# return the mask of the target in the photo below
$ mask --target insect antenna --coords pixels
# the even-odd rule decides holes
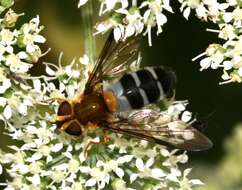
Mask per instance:
[[[192,126],[198,130],[202,132],[203,132],[208,128],[208,124],[211,117],[215,114],[216,110],[214,110],[210,112],[207,116],[201,117],[197,119],[196,120],[196,121],[192,123]],[[194,117],[197,118],[197,117],[198,116]]]

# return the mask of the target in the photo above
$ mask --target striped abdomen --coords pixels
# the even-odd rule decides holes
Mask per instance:
[[[159,66],[161,67],[147,67],[143,69],[136,72],[126,74],[118,81],[107,87],[106,90],[111,90],[118,99],[118,111],[124,111],[134,109],[138,109],[143,107],[148,104],[155,103],[159,100],[161,100],[165,97],[172,97],[176,81],[176,77],[174,72],[169,68]]]

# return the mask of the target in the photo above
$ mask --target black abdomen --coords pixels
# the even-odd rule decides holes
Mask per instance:
[[[107,90],[111,90],[117,98],[119,104],[118,111],[123,111],[133,109],[138,109],[148,104],[154,103],[166,97],[172,97],[176,81],[176,77],[174,72],[170,68],[164,67],[147,67],[143,69],[136,72],[125,74],[120,80],[113,84],[108,87]]]

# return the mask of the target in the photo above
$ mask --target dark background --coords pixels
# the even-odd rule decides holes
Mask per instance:
[[[234,125],[242,120],[240,109],[242,105],[241,92],[241,83],[229,84],[221,86],[217,84],[221,81],[222,70],[208,70],[201,72],[199,71],[200,67],[198,61],[192,62],[191,59],[204,51],[210,43],[222,43],[222,40],[218,40],[216,33],[207,32],[205,28],[210,28],[217,29],[217,26],[212,23],[203,23],[192,14],[188,21],[183,17],[179,10],[179,5],[176,1],[172,1],[175,14],[166,12],[168,19],[168,23],[163,27],[164,31],[160,36],[156,36],[156,29],[154,29],[152,39],[152,47],[148,47],[147,37],[144,37],[142,48],[143,64],[150,65],[158,65],[162,64],[167,65],[173,68],[177,74],[178,80],[176,95],[176,100],[182,100],[187,99],[190,103],[189,110],[201,117],[206,116],[215,111],[213,115],[209,120],[209,126],[204,133],[214,142],[214,148],[204,152],[189,153],[192,161],[201,161],[212,164],[218,163],[223,156],[223,141],[231,132]],[[45,0],[40,1],[34,0],[18,0],[13,9],[19,13],[25,12],[25,16],[20,18],[20,23],[27,21],[38,14],[40,15],[41,23],[45,28],[42,34],[47,38],[47,42],[43,49],[53,48],[51,52],[37,63],[31,71],[37,75],[44,71],[41,65],[41,61],[57,62],[60,52],[64,51],[64,64],[68,64],[73,57],[78,57],[83,55],[83,39],[81,17],[81,10],[76,8],[78,1],[62,0],[63,1],[53,0],[49,1]],[[104,42],[104,37],[99,35],[97,38],[97,49],[98,53]],[[98,12],[98,5],[95,11]]]

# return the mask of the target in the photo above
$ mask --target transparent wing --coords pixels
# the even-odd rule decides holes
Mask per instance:
[[[190,125],[180,120],[176,120],[172,121],[170,117],[170,119],[164,114],[153,111],[155,114],[159,114],[159,118],[157,115],[149,117],[150,114],[153,114],[152,110],[146,111],[148,110],[140,110],[135,113],[127,118],[123,118],[116,122],[112,124],[104,126],[105,127],[112,131],[134,137],[147,140],[147,141],[163,145],[169,146],[173,146],[177,148],[192,151],[199,151],[208,149],[212,147],[212,142],[204,135],[199,131]]]
[[[142,108],[144,109],[135,110],[120,112],[115,113],[115,118],[116,116],[119,120],[129,122],[127,123],[138,124],[147,124],[155,122],[162,114],[164,116],[163,119],[165,119],[165,115],[162,113],[164,112],[157,111],[153,109],[146,108]],[[170,122],[170,118],[171,117],[167,118],[167,122],[164,121],[163,122],[163,123],[167,123],[169,120]]]
[[[130,66],[134,61],[138,59],[138,56],[140,40],[141,36],[130,37],[124,41],[120,41],[116,42],[113,37],[113,33],[112,31],[108,38],[94,67],[93,71],[92,71],[86,84],[85,91],[84,93],[87,94],[93,91],[96,85],[100,83],[104,80],[116,78],[122,75],[128,70]]]

